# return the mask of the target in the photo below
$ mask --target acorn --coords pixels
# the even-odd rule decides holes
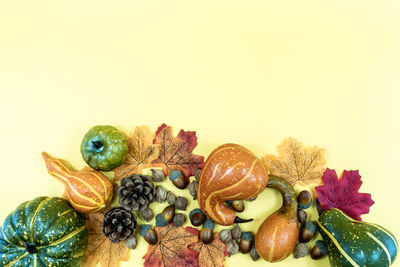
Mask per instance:
[[[142,224],[140,228],[140,230],[139,235],[143,237],[149,244],[154,245],[158,242],[158,238],[155,229],[153,229],[151,225],[146,224]]]
[[[239,246],[235,240],[231,240],[226,246],[227,246],[227,251],[229,254],[229,256],[233,255],[237,253],[238,253],[239,249]]]
[[[237,223],[234,228],[232,230],[232,238],[233,240],[237,240],[241,237],[242,231],[239,225]]]
[[[163,182],[163,181],[165,177],[164,172],[160,169],[151,169],[152,175],[152,179],[156,182]]]
[[[163,227],[167,225],[168,225],[168,223],[162,214],[157,214],[155,218],[157,228],[158,227]]]
[[[137,246],[137,239],[136,235],[133,235],[127,239],[126,242],[127,247],[129,247],[129,248],[134,250]]]
[[[195,179],[198,183],[199,182],[201,174],[201,169],[198,169],[198,167],[195,171]]]
[[[300,229],[299,234],[299,238],[300,242],[304,242],[306,243],[310,241],[314,236],[317,230],[317,226],[316,226],[315,222],[311,221],[306,221],[302,227]]]
[[[244,201],[242,200],[234,200],[232,201],[227,201],[228,204],[237,212],[243,212],[245,208],[244,203]]]
[[[300,192],[297,198],[298,202],[298,206],[302,209],[306,209],[312,206],[313,202],[313,200],[311,194],[308,190],[304,190]]]
[[[298,218],[298,220],[300,224],[306,223],[304,222],[307,220],[307,216],[308,216],[306,212],[302,209],[298,209],[298,214],[297,212]]]
[[[230,243],[228,242],[232,241],[232,230],[230,229],[222,229],[224,230],[220,231],[219,236],[221,241],[225,244]]]
[[[178,227],[183,225],[185,223],[186,219],[185,215],[182,213],[176,213],[174,217],[173,218],[173,222],[174,226]]]
[[[152,210],[152,208],[151,210],[148,206],[147,208],[143,210],[140,212],[143,219],[148,222],[149,221],[153,218],[154,214]]]
[[[241,237],[239,241],[239,249],[242,254],[245,254],[249,252],[252,247],[252,246],[254,239],[253,234],[250,232],[242,232]]]
[[[206,219],[204,223],[203,227],[200,232],[200,240],[205,244],[212,242],[214,237],[213,232],[215,226],[214,222],[209,219]]]
[[[187,181],[182,174],[183,173],[179,170],[172,170],[170,174],[169,178],[176,187],[180,189],[185,189],[187,185],[188,182]]]
[[[306,243],[298,243],[294,251],[294,258],[298,259],[299,258],[305,257],[308,253],[308,247]]]
[[[315,244],[310,253],[311,257],[315,260],[319,259],[328,254],[328,251],[325,245],[322,240],[317,240]]]
[[[175,207],[174,205],[170,205],[166,207],[165,207],[163,211],[161,213],[163,217],[164,217],[167,222],[168,223],[172,221],[175,214]]]
[[[185,211],[187,209],[188,203],[187,199],[185,197],[179,196],[178,196],[175,202],[175,205],[178,210],[182,210]]]
[[[156,199],[159,203],[163,203],[166,200],[167,196],[167,192],[165,188],[160,185],[159,184],[156,188]]]
[[[176,197],[174,193],[170,191],[168,191],[167,196],[167,201],[169,205],[175,205],[176,199]]]
[[[200,209],[196,208],[198,209],[194,209],[189,213],[189,217],[191,222],[193,226],[199,226],[203,224],[206,218],[205,214]]]
[[[193,200],[196,200],[197,199],[198,183],[197,181],[192,181],[189,185],[188,190],[189,188],[189,192],[193,198]]]
[[[254,244],[253,245],[250,251],[250,255],[253,261],[257,261],[260,257],[258,253]]]

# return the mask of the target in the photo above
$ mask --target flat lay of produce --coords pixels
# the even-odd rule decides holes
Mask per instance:
[[[146,126],[136,127],[130,136],[112,126],[104,125],[93,126],[82,138],[80,150],[83,161],[88,165],[81,170],[74,169],[62,155],[52,155],[51,151],[42,152],[43,164],[49,175],[49,179],[55,178],[65,187],[65,193],[58,197],[41,196],[23,203],[8,215],[0,229],[0,266],[100,266],[105,267],[118,266],[119,261],[127,261],[131,251],[136,249],[139,243],[146,244],[147,250],[142,262],[136,265],[165,267],[192,266],[216,267],[223,266],[227,258],[237,253],[248,254],[249,265],[254,261],[265,261],[266,264],[283,261],[289,257],[297,259],[310,256],[314,261],[328,256],[331,266],[391,266],[396,259],[399,244],[393,234],[383,226],[362,221],[361,214],[367,214],[374,203],[370,194],[359,192],[362,181],[358,170],[344,171],[340,177],[337,171],[326,167],[325,150],[318,147],[306,147],[299,141],[293,138],[286,138],[278,147],[278,155],[268,154],[258,156],[248,149],[238,144],[223,144],[215,148],[207,158],[193,153],[197,143],[196,132],[180,130],[175,136],[172,127],[162,124],[154,133]],[[258,227],[253,226],[253,219],[242,214],[264,190],[277,191],[283,200],[280,208],[270,213],[265,213]],[[308,212],[312,209],[318,210],[319,218],[311,219]],[[265,201],[265,207],[271,204]]]

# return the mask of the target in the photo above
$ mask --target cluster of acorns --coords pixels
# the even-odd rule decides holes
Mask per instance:
[[[237,223],[232,229],[225,229],[220,232],[220,238],[223,243],[227,245],[227,251],[229,254],[229,256],[233,255],[239,252],[239,251],[243,254],[249,253],[253,261],[257,261],[260,257],[257,252],[255,247],[254,240],[254,234],[251,232],[243,232]]]
[[[161,213],[156,215],[156,227],[163,227],[167,225],[171,222],[177,227],[181,226],[185,223],[186,219],[185,215],[182,213],[176,213],[175,210],[175,205],[170,205],[166,207],[165,207]],[[149,244],[154,245],[158,242],[158,237],[156,232],[152,225],[148,224],[142,224],[140,229],[140,233],[139,233]]]
[[[309,191],[304,190],[299,193],[297,198],[298,202],[298,219],[301,225],[299,232],[299,242],[296,247],[294,251],[294,258],[300,258],[304,257],[309,254],[315,260],[319,259],[328,254],[327,249],[322,240],[318,240],[312,248],[311,251],[308,246],[308,242],[312,240],[315,236],[318,229],[316,223],[307,219],[308,216],[305,210],[309,208],[313,205],[313,199]],[[318,202],[317,207],[318,209]]]
[[[254,262],[260,258],[256,250],[254,240],[254,234],[251,232],[244,232],[243,233],[238,223],[231,229],[224,229],[220,231],[219,235],[220,239],[227,247],[227,251],[230,257],[240,251],[243,254],[249,253]],[[190,213],[190,217],[191,221],[194,226],[199,226],[198,221],[202,219],[204,221],[205,216],[203,212],[199,209],[195,209]],[[237,212],[243,212],[245,208],[245,202],[242,200],[236,200],[232,201],[227,201],[226,204]],[[203,227],[202,232],[208,232],[209,225],[212,225],[206,221]],[[211,241],[203,239],[201,240],[205,243]],[[247,201],[253,201],[257,198],[255,197]],[[212,234],[207,234],[206,236],[212,236]]]

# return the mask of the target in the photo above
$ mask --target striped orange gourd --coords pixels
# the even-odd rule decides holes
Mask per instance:
[[[78,211],[85,213],[89,213],[98,211],[106,207],[111,200],[113,193],[113,184],[105,175],[100,172],[90,168],[79,171],[75,171],[67,165],[65,161],[53,157],[42,151],[42,155],[45,161],[48,173],[53,176],[64,184],[66,189],[66,196],[71,205]]]
[[[206,160],[205,165],[202,171],[198,187],[198,202],[200,207],[205,214],[216,223],[223,225],[230,225],[234,223],[235,219],[235,212],[230,208],[225,205],[225,201],[234,200],[241,200],[248,199],[257,195],[265,189],[268,179],[268,175],[260,159],[256,157],[253,153],[244,147],[236,144],[225,144],[215,149]]]

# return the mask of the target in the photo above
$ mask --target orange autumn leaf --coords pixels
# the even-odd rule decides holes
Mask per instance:
[[[219,267],[224,266],[225,257],[228,256],[227,249],[224,243],[220,240],[218,232],[214,236],[214,240],[210,243],[206,244],[199,240],[195,243],[189,245],[189,249],[193,250],[198,252],[198,263],[199,267]]]
[[[149,245],[147,253],[143,258],[145,259],[144,266],[149,267],[197,267],[197,259],[198,253],[188,248],[188,246],[198,240],[198,236],[187,230],[187,228],[179,227],[175,227],[172,223],[164,227],[157,227],[155,228],[158,238],[158,242],[154,245]]]
[[[288,137],[277,147],[279,156],[271,155],[267,155],[262,158],[264,164],[270,174],[286,179],[293,187],[298,183],[303,185],[312,184],[321,184],[321,178],[325,169],[326,161],[324,157],[325,149],[318,148],[317,146],[304,148],[301,142],[293,138]]]
[[[94,213],[88,215],[87,226],[89,235],[88,242],[88,246],[85,251],[85,255],[82,263],[82,267],[96,267],[99,261],[101,267],[113,267],[118,266],[118,261],[128,261],[130,249],[126,246],[125,242],[113,243],[102,233],[102,223],[104,215],[103,213]]]
[[[128,153],[125,160],[123,164],[115,169],[114,170],[114,181],[118,181],[125,177],[129,176],[133,174],[140,174],[144,168],[148,168],[152,166],[151,162],[158,157],[158,145],[153,144],[153,137],[154,135],[149,128],[145,126],[136,127],[132,135],[127,138],[129,147]]]

